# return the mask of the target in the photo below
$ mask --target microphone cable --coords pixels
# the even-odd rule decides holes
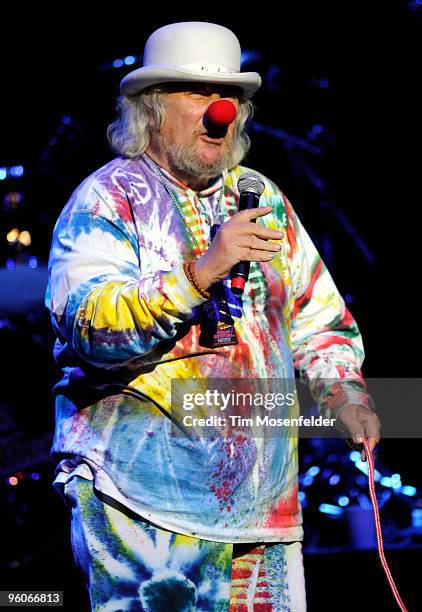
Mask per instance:
[[[374,462],[367,438],[363,438],[363,442],[368,464],[368,479],[369,491],[374,513],[374,519],[377,539],[378,551],[382,566],[388,582],[398,605],[402,612],[409,612],[402,600],[393,579],[384,554],[383,543],[378,506],[375,489],[374,478]]]

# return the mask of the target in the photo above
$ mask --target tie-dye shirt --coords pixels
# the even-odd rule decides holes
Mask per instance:
[[[298,436],[221,436],[192,440],[172,433],[171,379],[294,379],[295,368],[310,387],[324,414],[329,414],[330,401],[341,396],[341,402],[366,403],[360,369],[364,354],[359,331],[315,248],[286,197],[274,183],[264,177],[265,189],[259,205],[272,205],[273,211],[257,221],[268,227],[285,230],[281,251],[267,264],[252,263],[243,301],[242,317],[234,317],[238,345],[207,349],[199,343],[200,331],[192,312],[206,301],[189,282],[181,264],[196,258],[207,249],[210,227],[215,220],[226,221],[239,210],[238,178],[249,169],[237,165],[198,194],[166,173],[178,203],[178,210],[146,155],[134,160],[118,157],[89,176],[74,192],[55,225],[49,264],[50,275],[46,298],[56,336],[54,356],[64,375],[55,388],[56,424],[52,453],[59,458],[55,487],[76,474],[94,481],[97,488],[160,527],[195,537],[224,542],[290,541],[303,539],[301,506],[298,497]],[[335,392],[320,380],[355,380],[355,389],[344,386]],[[224,190],[219,219],[215,218],[223,185]],[[297,401],[290,412],[297,416]]]

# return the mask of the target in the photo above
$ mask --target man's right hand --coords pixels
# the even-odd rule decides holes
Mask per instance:
[[[269,262],[281,250],[281,246],[268,240],[279,240],[285,236],[283,232],[270,229],[252,222],[253,219],[269,214],[272,210],[272,206],[266,206],[236,212],[231,219],[222,224],[208,249],[197,261],[195,265],[195,272],[196,280],[203,289],[208,289],[212,284],[225,278],[230,272],[233,266],[242,261]]]

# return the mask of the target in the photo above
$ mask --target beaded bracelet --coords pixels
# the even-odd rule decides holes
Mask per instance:
[[[190,283],[203,298],[209,299],[211,296],[211,294],[200,287],[197,281],[194,270],[195,262],[191,261],[183,264],[183,269],[185,274],[187,278]]]

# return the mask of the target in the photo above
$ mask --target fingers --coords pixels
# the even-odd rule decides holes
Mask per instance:
[[[272,260],[274,256],[274,251],[254,250],[250,250],[243,258],[242,256],[242,261],[268,262]]]
[[[257,237],[258,236],[247,236],[244,240],[244,246],[249,249],[258,251],[262,250],[266,251],[279,252],[281,249],[281,245],[277,243],[267,241]]]
[[[365,438],[366,438],[368,442],[369,447],[372,454],[372,452],[377,444],[378,444],[380,440],[379,436],[373,437],[368,435],[364,433],[359,433],[355,435],[353,434],[352,433],[353,441],[357,444],[363,444],[364,437]],[[362,460],[363,461],[367,460],[366,459],[366,454],[364,446],[361,452]]]
[[[283,238],[284,234],[282,231],[274,230],[258,224],[249,223],[259,217],[264,216],[272,211],[272,206],[266,206],[240,211],[231,218],[231,222],[235,222],[236,224],[245,223],[244,229],[246,229],[250,232],[264,239],[279,239]]]
[[[274,230],[261,225],[248,223],[248,228],[251,234],[265,240],[269,239],[278,240],[282,239],[284,236],[284,232],[278,230]]]
[[[357,437],[363,442],[363,438],[367,439],[369,448],[372,454],[372,452],[380,440],[380,424],[378,416],[373,413],[367,415],[365,414],[360,417],[363,428],[363,434]],[[366,460],[366,456],[365,447],[362,450],[362,461],[365,462]]]
[[[268,228],[260,224],[252,223],[257,217],[263,216],[273,211],[270,206],[236,212],[228,221],[222,223],[206,254],[202,255],[198,263],[198,271],[203,273],[209,286],[227,276],[233,266],[241,261],[258,262],[270,262],[281,249],[281,244],[272,241],[280,241],[284,236],[284,232]]]
[[[363,437],[370,438],[380,439],[380,422],[376,413],[370,411],[363,406],[349,405],[343,408],[339,414],[338,418],[343,425],[345,425],[353,438],[354,442],[358,444],[363,443]]]
[[[273,206],[258,206],[257,208],[242,210],[244,211],[239,211],[236,215],[239,219],[242,218],[242,220],[247,220],[249,221],[268,214],[272,212]]]
[[[221,247],[218,249],[220,253],[224,250],[237,255],[240,261],[247,261],[266,262],[270,261],[276,253],[280,252],[282,247],[279,242],[271,242],[275,239],[279,241],[284,236],[283,232],[255,225],[251,223],[237,223],[230,226],[228,221],[227,226],[218,231]]]
[[[272,250],[273,252],[280,251],[281,247],[280,243],[270,242],[274,240],[280,241],[284,236],[284,232],[253,224],[248,222],[248,223],[237,224],[235,233],[237,234],[239,242],[238,245],[249,249],[262,250]]]
[[[379,438],[370,437],[369,439],[368,437],[368,445],[370,449],[371,453],[372,453],[374,449],[379,442]],[[366,460],[366,453],[365,448],[362,450],[361,457],[362,462],[365,462]]]
[[[352,438],[354,443],[358,445],[362,444],[365,437],[367,440],[371,453],[380,440],[381,425],[377,414],[362,406],[348,405],[343,408],[339,415],[339,422],[344,425]],[[361,448],[361,455],[362,461],[366,461],[366,455],[365,448]]]

